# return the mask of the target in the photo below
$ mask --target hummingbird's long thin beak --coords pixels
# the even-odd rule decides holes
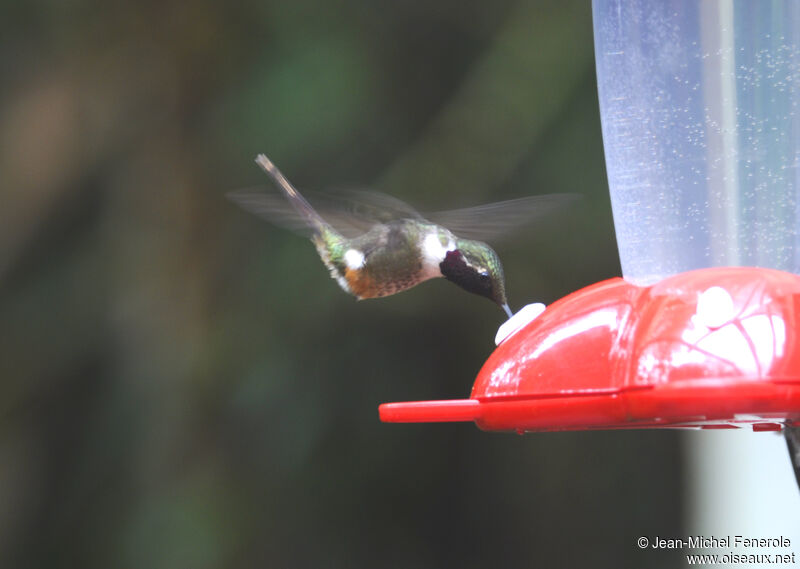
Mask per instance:
[[[513,313],[506,302],[500,306],[504,309],[510,319],[513,315]]]

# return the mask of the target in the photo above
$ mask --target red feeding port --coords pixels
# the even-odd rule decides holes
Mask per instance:
[[[382,422],[474,421],[481,429],[519,432],[627,428],[732,428],[751,425],[754,431],[780,430],[784,424],[800,425],[800,277],[780,271],[754,268],[710,268],[680,274],[643,288],[615,278],[584,288],[550,305],[544,312],[501,343],[479,371],[470,399],[382,404],[379,409]]]

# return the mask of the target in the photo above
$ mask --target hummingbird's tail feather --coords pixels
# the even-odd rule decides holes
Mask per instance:
[[[259,154],[255,161],[270,177],[283,192],[293,207],[297,212],[308,224],[313,229],[315,233],[324,234],[331,231],[331,227],[314,209],[310,204],[285,177],[271,161],[263,154]]]

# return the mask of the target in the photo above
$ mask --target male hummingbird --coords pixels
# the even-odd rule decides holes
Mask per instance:
[[[512,316],[507,300],[503,268],[495,251],[484,242],[460,237],[450,230],[460,225],[467,233],[488,235],[530,219],[532,210],[537,215],[564,200],[564,195],[539,196],[429,215],[431,219],[443,220],[441,224],[429,220],[401,201],[382,194],[358,192],[356,198],[350,200],[350,211],[343,216],[334,212],[325,217],[338,219],[340,225],[326,221],[294,187],[265,155],[259,155],[255,160],[282,191],[287,200],[276,201],[272,195],[260,191],[240,190],[227,195],[242,207],[275,223],[301,232],[310,238],[331,275],[345,291],[360,299],[383,297],[405,290],[431,278],[444,277],[467,291],[490,299]],[[343,228],[347,227],[358,232],[348,236]]]

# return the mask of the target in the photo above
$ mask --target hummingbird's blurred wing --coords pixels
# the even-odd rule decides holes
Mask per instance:
[[[447,228],[457,236],[481,241],[492,242],[545,218],[573,202],[580,196],[576,194],[548,194],[515,199],[455,210],[427,213],[422,214],[425,219]]]
[[[328,199],[335,200],[336,204],[350,215],[370,224],[385,223],[399,219],[423,219],[421,215],[411,206],[399,199],[384,193],[372,190],[348,189],[337,189],[324,194]]]
[[[226,193],[227,197],[246,211],[254,214],[276,225],[308,237],[312,235],[312,230],[305,218],[296,211],[284,196],[272,193],[256,188],[244,188]]]
[[[315,210],[323,219],[346,237],[351,238],[361,235],[378,223],[385,223],[394,219],[411,218],[420,218],[419,214],[412,208],[400,200],[387,195],[369,191],[357,190],[338,190],[330,192],[302,192]],[[246,188],[226,193],[227,197],[245,210],[258,216],[276,225],[307,237],[311,237],[313,233],[305,218],[297,212],[290,202],[283,195],[258,188]]]
[[[377,224],[400,219],[426,220],[444,227],[461,237],[483,241],[495,241],[552,214],[557,210],[573,202],[578,196],[574,194],[550,194],[515,199],[467,208],[421,214],[403,201],[386,194],[377,191],[348,189],[325,192],[302,192],[320,216],[348,239],[361,235]],[[313,231],[306,221],[283,195],[257,188],[247,188],[227,193],[228,197],[244,209],[276,225],[308,237],[312,237]]]

